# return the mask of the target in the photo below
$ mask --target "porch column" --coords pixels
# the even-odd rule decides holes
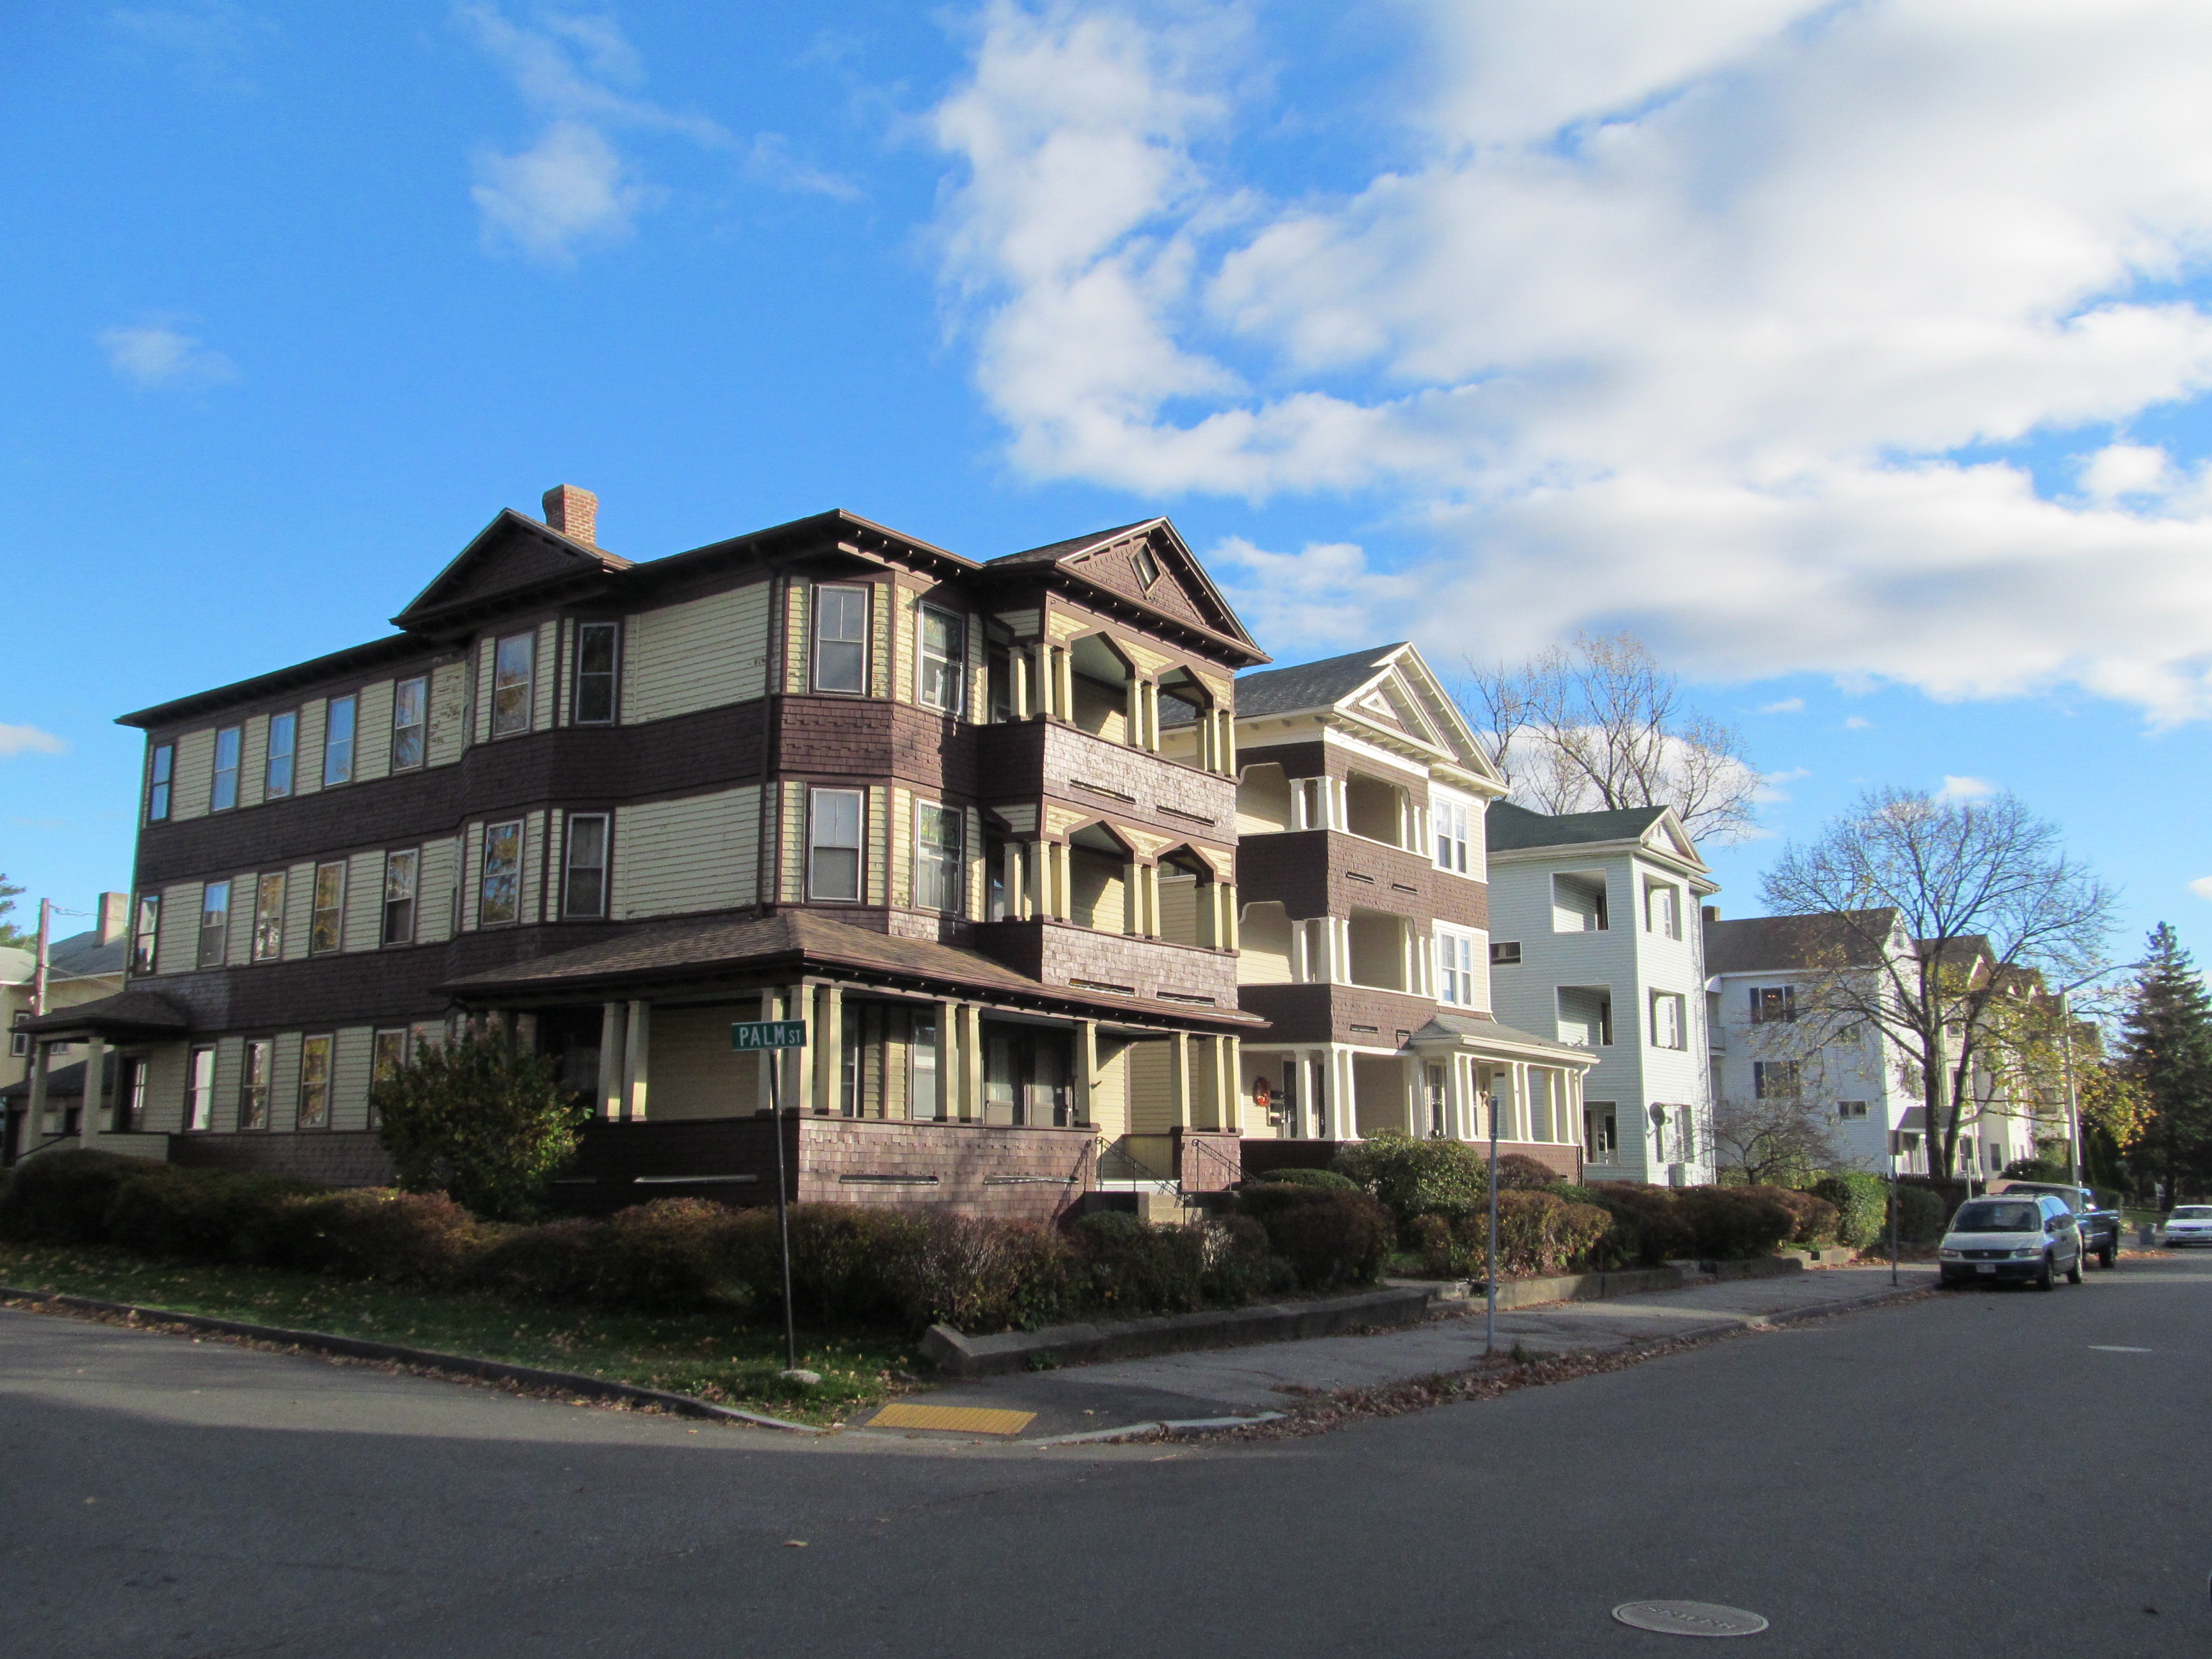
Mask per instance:
[[[1027,911],[1026,880],[1023,854],[1023,842],[1008,841],[1002,847],[1002,884],[1006,896],[1006,920],[1024,920]]]
[[[1141,937],[1144,933],[1144,892],[1145,866],[1133,858],[1124,865],[1124,905],[1123,933],[1132,937]]]
[[[1075,1024],[1073,1048],[1073,1122],[1087,1126],[1094,1122],[1091,1109],[1093,1095],[1097,1078],[1097,1021],[1079,1019]]]
[[[1054,690],[1060,714],[1064,720],[1073,720],[1074,703],[1073,688],[1072,651],[1061,647],[1054,652],[1055,674]]]
[[[43,1038],[33,1038],[32,1066],[26,1103],[27,1117],[18,1144],[18,1158],[28,1154],[37,1141],[45,1139],[51,1056],[49,1046]]]
[[[1025,719],[1034,712],[1031,696],[1033,675],[1030,653],[1019,649],[1010,649],[1008,654],[1012,681],[1011,696],[1013,714],[1016,719]]]
[[[1159,716],[1159,690],[1156,681],[1143,682],[1142,706],[1144,716],[1145,747],[1151,752],[1158,753],[1161,747]]]
[[[813,1058],[820,1036],[818,1020],[810,1020],[805,1047],[780,1050],[786,1068],[781,1085],[781,1107],[804,1115],[810,1109]],[[783,994],[786,1018],[809,1020],[811,988],[802,982],[788,988]]]
[[[1221,883],[1224,937],[1218,947],[1232,951],[1241,951],[1241,916],[1238,890],[1235,882]]]
[[[1172,1127],[1188,1127],[1191,1122],[1192,1088],[1189,1036],[1187,1032],[1177,1031],[1170,1034],[1169,1040],[1170,1079],[1170,1122]]]
[[[1052,647],[1044,637],[1041,636],[1033,647],[1035,661],[1032,713],[1048,717],[1054,714],[1054,683],[1052,661]]]
[[[1231,1034],[1216,1039],[1219,1046],[1221,1074],[1223,1079],[1221,1127],[1231,1132],[1241,1132],[1241,1110],[1243,1096],[1241,1066],[1241,1039]]]
[[[958,1120],[963,1121],[980,1121],[983,1116],[983,1047],[981,1034],[981,1006],[971,1003],[960,1006],[961,1024],[959,1064],[960,1087]]]
[[[819,1050],[814,1067],[812,1109],[817,1115],[839,1115],[842,1107],[842,1095],[843,1047],[842,1038],[842,987],[835,982],[816,986],[814,1000],[817,1012],[813,1028],[809,1034],[810,1042]]]
[[[599,1118],[611,1121],[619,1117],[623,1096],[624,1040],[626,1030],[626,1011],[623,1002],[608,1002],[603,1006],[598,1077]]]
[[[1042,838],[1026,845],[1030,848],[1027,889],[1027,919],[1046,919],[1053,914],[1050,891],[1051,872],[1050,843]]]
[[[937,1013],[934,1038],[934,1074],[937,1096],[935,1109],[937,1121],[951,1121],[960,1116],[956,1106],[958,1081],[956,1073],[956,1041],[955,1024],[959,1016],[959,1005],[954,1000],[942,998],[936,1002]]]
[[[84,1102],[81,1115],[79,1141],[82,1147],[94,1146],[103,1130],[101,1121],[104,1098],[103,1080],[107,1048],[103,1037],[96,1031],[90,1034],[86,1045]],[[123,1104],[122,1078],[118,1075],[116,1105],[119,1109]]]
[[[1130,747],[1141,749],[1145,747],[1144,737],[1145,682],[1133,675],[1125,682],[1125,716],[1126,740]]]
[[[1450,1133],[1454,1139],[1464,1142],[1475,1139],[1471,1114],[1472,1071],[1470,1059],[1464,1054],[1455,1053],[1449,1056],[1447,1080]]]
[[[1054,871],[1052,885],[1054,891],[1054,916],[1066,922],[1073,920],[1072,888],[1072,848],[1066,842],[1052,843]]]
[[[627,1004],[627,1034],[624,1046],[623,1120],[642,1121],[647,1117],[649,1086],[650,1003],[635,1000]]]
[[[1364,1138],[1356,1090],[1356,1069],[1353,1054],[1347,1047],[1335,1047],[1331,1050],[1332,1096],[1335,1103],[1334,1139],[1355,1140]]]

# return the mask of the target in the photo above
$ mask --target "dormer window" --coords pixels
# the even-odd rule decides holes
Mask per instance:
[[[1141,586],[1147,590],[1158,580],[1161,573],[1158,563],[1148,547],[1141,545],[1134,552],[1132,561],[1132,568]]]

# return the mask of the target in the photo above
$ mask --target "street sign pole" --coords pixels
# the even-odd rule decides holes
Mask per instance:
[[[776,1161],[775,1199],[779,1228],[787,1371],[798,1371],[787,1188],[788,1179],[780,1090],[782,1050],[806,1047],[806,1028],[804,1021],[734,1022],[731,1027],[732,1048],[738,1052],[765,1052],[769,1054],[769,1097]]]
[[[1494,1093],[1489,1098],[1488,1227],[1486,1263],[1486,1356],[1495,1352],[1495,1316],[1497,1309],[1498,1224],[1498,1100]]]

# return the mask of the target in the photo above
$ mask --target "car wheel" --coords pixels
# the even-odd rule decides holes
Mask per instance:
[[[2075,1261],[2067,1272],[2066,1277],[2070,1285],[2079,1285],[2083,1282],[2087,1255],[2086,1251],[2078,1250]]]
[[[2055,1289],[2056,1277],[2052,1255],[2047,1251],[2043,1256],[2039,1273],[2034,1282],[2036,1290],[2048,1293]]]

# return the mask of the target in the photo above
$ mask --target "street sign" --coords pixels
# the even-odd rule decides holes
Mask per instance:
[[[732,1049],[740,1052],[806,1047],[806,1025],[804,1020],[735,1022],[731,1026]]]

